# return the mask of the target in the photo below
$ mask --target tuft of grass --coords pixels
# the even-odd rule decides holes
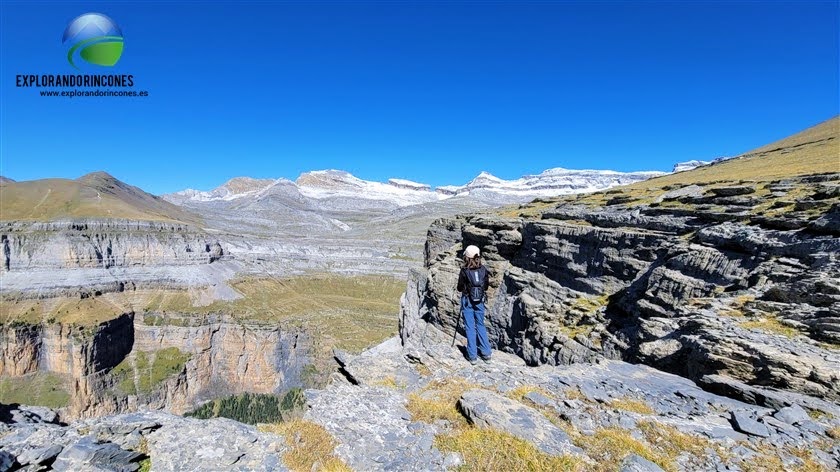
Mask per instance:
[[[739,323],[742,328],[749,329],[757,329],[766,332],[781,335],[789,338],[793,338],[799,335],[801,331],[781,323],[777,318],[771,317],[751,321],[747,321]]]
[[[711,442],[707,439],[698,435],[683,433],[673,426],[653,421],[644,421],[637,425],[639,429],[643,434],[647,442],[657,449],[661,451],[671,460],[673,460],[683,453],[687,453],[697,457],[705,457],[707,448],[716,449]]]
[[[283,454],[283,460],[286,466],[294,472],[326,471],[337,472],[351,472],[350,467],[334,454],[336,441],[328,431],[320,425],[311,421],[300,419],[296,419],[291,421],[274,424],[262,424],[257,427],[260,431],[284,436],[289,449]]]
[[[551,397],[551,394],[544,389],[540,387],[531,385],[522,385],[506,393],[506,396],[514,400],[518,401],[522,401],[525,396],[530,393],[535,392],[539,393],[547,397]]]
[[[833,419],[834,416],[830,413],[819,410],[812,409],[808,409],[808,414],[812,419],[816,420],[829,419]]]
[[[564,395],[566,399],[575,400],[579,400],[587,402],[589,401],[587,397],[581,392],[579,388],[575,387],[570,387],[564,391]]]
[[[371,385],[384,387],[393,389],[397,389],[404,388],[404,385],[398,384],[394,376],[390,375],[391,376],[386,376],[376,380]]]
[[[634,453],[658,465],[666,470],[674,470],[674,465],[667,455],[656,451],[642,442],[632,437],[629,431],[619,428],[602,428],[597,430],[593,436],[587,436],[579,434],[572,436],[575,444],[584,449],[588,456],[595,460],[597,464],[592,470],[603,471],[613,471],[618,470],[621,461],[630,454]]]
[[[617,409],[647,415],[651,415],[656,412],[645,401],[627,397],[623,398],[618,398],[610,401],[609,405]]]
[[[35,406],[42,406],[50,408],[60,408],[68,405],[71,397],[66,385],[67,381],[63,376],[50,372],[38,372],[18,377],[8,377],[0,379],[0,403],[10,404],[14,403]]]
[[[805,449],[791,448],[786,451],[799,459],[802,463],[790,466],[785,464],[779,456],[771,453],[758,451],[756,455],[747,460],[742,461],[739,466],[743,472],[758,472],[777,471],[800,472],[828,472],[830,469],[815,461],[811,457],[811,452]]]
[[[138,472],[150,472],[151,470],[151,458],[147,457],[138,463],[139,467]]]
[[[415,369],[418,373],[419,374],[424,377],[430,376],[432,373],[431,369],[426,365],[421,363],[416,363],[418,364],[414,364]]]
[[[459,470],[472,471],[532,471],[536,472],[571,471],[582,470],[582,460],[571,455],[557,456],[550,455],[540,451],[533,445],[506,432],[488,428],[468,427],[449,434],[437,435],[435,442],[436,446],[443,451],[461,453],[464,463]]]
[[[411,413],[413,420],[432,424],[438,420],[446,420],[456,427],[462,427],[467,425],[467,421],[458,409],[457,403],[463,393],[467,390],[480,387],[460,378],[449,378],[442,380],[433,381],[420,392],[410,394],[406,406],[407,410]]]
[[[826,434],[831,438],[833,439],[840,440],[840,427],[833,427],[826,430]]]

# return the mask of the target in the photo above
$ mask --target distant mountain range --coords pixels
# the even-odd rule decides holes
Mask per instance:
[[[653,171],[628,173],[598,170],[573,170],[554,168],[535,175],[530,175],[514,180],[505,180],[483,171],[471,181],[461,186],[450,185],[433,188],[429,185],[398,178],[391,178],[386,182],[365,181],[341,170],[325,170],[302,173],[295,182],[285,179],[255,179],[247,177],[237,177],[210,191],[201,191],[190,189],[164,195],[163,198],[173,203],[228,201],[248,198],[259,199],[275,191],[274,187],[294,188],[304,198],[321,200],[339,197],[358,198],[387,202],[399,207],[439,201],[455,197],[470,197],[488,202],[501,204],[528,200],[538,197],[549,197],[574,193],[598,191],[616,186],[628,184],[665,174]]]

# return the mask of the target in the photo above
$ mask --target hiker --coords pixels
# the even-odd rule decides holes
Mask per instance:
[[[464,250],[464,266],[460,271],[457,289],[461,295],[461,313],[464,319],[467,342],[467,358],[471,364],[476,364],[478,355],[487,363],[491,360],[491,352],[484,320],[485,310],[486,293],[489,286],[489,274],[487,268],[481,263],[480,252],[478,246],[470,245]]]

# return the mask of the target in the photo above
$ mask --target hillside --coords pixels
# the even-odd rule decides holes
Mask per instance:
[[[120,218],[138,220],[147,220],[193,222],[198,221],[198,217],[166,201],[120,181],[105,172],[94,172],[74,180],[53,178],[18,182],[5,180],[0,183],[0,220],[22,220],[45,221],[67,218]]]
[[[637,188],[681,184],[709,183],[724,180],[749,180],[762,181],[811,174],[840,172],[840,115],[796,134],[753,150],[731,159],[696,168],[690,172],[685,172],[657,177],[641,183],[633,184],[629,187]]]

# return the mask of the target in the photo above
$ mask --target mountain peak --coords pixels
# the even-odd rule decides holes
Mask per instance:
[[[95,171],[84,175],[76,179],[77,182],[89,184],[107,182],[118,182],[120,181],[110,174],[104,171]]]

